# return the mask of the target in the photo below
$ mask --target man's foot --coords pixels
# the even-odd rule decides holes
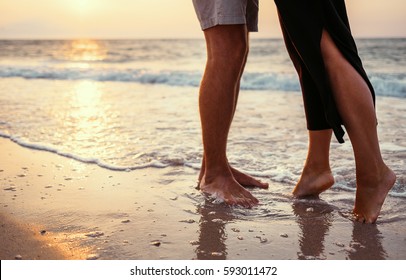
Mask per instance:
[[[210,195],[216,199],[220,200],[229,205],[239,205],[247,208],[251,208],[259,202],[252,194],[243,187],[235,180],[233,176],[219,176],[209,181],[204,178],[202,180],[200,183],[200,189],[202,192]]]
[[[392,170],[385,166],[384,170],[381,173],[381,175],[377,174],[374,178],[368,178],[367,182],[357,183],[356,199],[354,208],[353,213],[357,221],[365,223],[375,223],[378,217],[383,204],[388,193],[393,186],[396,180],[396,176]]]
[[[244,187],[251,187],[255,188],[268,189],[269,185],[268,183],[260,182],[262,181],[258,180],[247,174],[243,173],[240,171],[230,166],[230,168],[235,179],[238,183]]]
[[[330,188],[334,183],[334,178],[330,169],[324,170],[314,170],[310,168],[305,167],[303,171],[300,179],[293,191],[292,194],[296,197],[317,196],[324,191]]]
[[[240,171],[230,166],[229,167],[233,176],[238,183],[242,186],[245,187],[268,189],[269,185],[268,183],[260,182],[262,181],[256,179],[251,176]],[[199,186],[201,181],[204,175],[205,169],[203,164],[198,178],[198,182]]]

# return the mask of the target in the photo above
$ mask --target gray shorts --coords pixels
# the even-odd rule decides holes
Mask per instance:
[[[217,25],[246,24],[249,31],[253,32],[258,31],[258,12],[259,0],[193,0],[194,7],[200,23],[202,30],[204,30]]]

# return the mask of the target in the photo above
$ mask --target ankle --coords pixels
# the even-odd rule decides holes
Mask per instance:
[[[227,167],[228,168],[222,167],[219,167],[215,168],[209,168],[211,169],[206,168],[206,170],[201,180],[205,182],[205,184],[209,184],[211,183],[220,177],[231,177],[233,176],[231,170]]]
[[[303,169],[303,173],[320,174],[327,173],[331,173],[331,169],[329,164],[316,162],[306,162],[306,163]]]
[[[378,187],[380,182],[384,180],[392,173],[393,173],[391,169],[383,163],[379,167],[370,169],[366,169],[361,171],[357,171],[357,185],[363,187],[373,188]]]

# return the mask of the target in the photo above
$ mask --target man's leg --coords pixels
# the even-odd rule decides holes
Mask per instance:
[[[231,172],[233,175],[236,181],[244,187],[254,187],[263,189],[267,189],[270,185],[267,183],[262,182],[249,175],[238,170],[230,165]],[[240,91],[240,83],[242,75],[243,74],[245,65],[247,61],[248,51],[247,53],[244,60],[244,62],[238,80],[236,96],[234,102],[233,114],[230,120],[230,128],[235,114],[235,110],[237,109],[238,96]],[[206,164],[204,154],[203,156],[202,165],[200,169],[200,172],[198,180],[199,184],[202,179],[204,174],[206,170]]]
[[[346,59],[343,56],[334,43],[328,32],[323,31],[321,46],[322,53],[326,69],[338,109],[351,141],[353,147],[356,164],[357,189],[354,213],[359,221],[370,223],[375,222],[379,214],[387,194],[395,182],[396,178],[395,174],[385,164],[381,156],[376,127],[377,121],[371,93],[365,81]]]
[[[251,176],[240,171],[230,166],[230,168],[235,179],[238,183],[245,187],[256,187],[266,189],[269,187],[269,184],[256,179]],[[240,73],[238,79],[238,83],[236,87],[236,91],[235,96],[233,111],[232,115],[229,121],[229,126],[230,128],[236,110],[238,99],[240,88],[240,83],[243,73],[247,59],[248,53],[248,32],[247,35],[247,50]],[[205,155],[203,155],[202,163],[200,173],[198,179],[199,185],[205,173],[206,164],[205,163]]]
[[[200,184],[200,189],[204,192],[223,200],[228,204],[234,205],[235,204],[250,207],[258,203],[258,200],[249,192],[242,187],[235,179],[230,168],[226,155],[227,141],[230,125],[234,114],[240,76],[245,64],[248,48],[248,33],[245,25],[219,25],[204,31],[207,47],[207,62],[205,72],[201,84],[199,100],[199,104],[202,127],[205,169]]]

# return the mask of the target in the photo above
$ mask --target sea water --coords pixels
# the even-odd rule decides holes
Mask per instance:
[[[170,166],[184,166],[191,169],[199,170],[202,156],[202,146],[198,105],[198,89],[204,69],[206,53],[204,40],[1,40],[0,45],[0,136],[7,138],[25,147],[42,150],[114,170],[127,171],[144,168],[164,168]],[[286,183],[291,188],[299,178],[307,150],[307,132],[298,79],[281,39],[252,39],[248,63],[242,80],[238,108],[230,133],[227,152],[232,165],[264,180]],[[406,197],[406,180],[404,175],[406,163],[406,39],[358,39],[357,44],[366,70],[377,93],[378,124],[382,153],[387,163],[398,174],[398,180],[390,195],[398,197]],[[353,192],[355,188],[355,175],[354,162],[350,141],[346,135],[346,143],[340,146],[334,138],[332,142],[331,161],[337,187],[345,191]]]

